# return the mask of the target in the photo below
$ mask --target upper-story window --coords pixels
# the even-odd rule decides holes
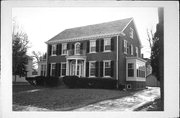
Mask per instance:
[[[57,46],[56,45],[52,45],[52,49],[51,52],[52,50],[51,55],[56,55],[56,50]]]
[[[62,46],[62,54],[65,55],[67,54],[67,43],[63,43]]]
[[[134,39],[133,38],[133,34],[134,30],[130,27],[130,31],[129,34],[130,38]]]
[[[75,54],[80,54],[80,43],[78,41],[75,45]]]
[[[90,53],[92,53],[96,52],[96,40],[90,40]]]
[[[124,54],[127,54],[127,42],[128,41],[124,40]]]
[[[131,43],[131,55],[133,55],[133,45]]]
[[[111,51],[111,39],[109,38],[105,38],[104,41],[104,51],[106,52],[107,51]]]
[[[136,47],[136,54],[137,58],[138,56],[139,51],[138,53],[138,47]]]

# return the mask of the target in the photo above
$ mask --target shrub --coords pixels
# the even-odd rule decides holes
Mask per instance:
[[[59,84],[59,78],[57,77],[46,77],[45,82],[46,86],[53,87],[60,85]]]
[[[46,77],[42,76],[36,76],[35,79],[37,87],[38,86],[44,86]]]
[[[76,76],[65,76],[64,78],[63,76],[63,81],[65,85],[66,85],[70,88],[75,88],[77,84],[76,84],[78,77]]]
[[[30,84],[34,86],[35,84],[36,86],[36,81],[35,77],[26,77],[26,79]]]

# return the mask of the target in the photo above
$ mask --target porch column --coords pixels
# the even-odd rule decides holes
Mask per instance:
[[[77,60],[76,58],[75,65],[75,75],[77,75]]]
[[[66,63],[66,75],[69,75],[69,60],[67,58]]]

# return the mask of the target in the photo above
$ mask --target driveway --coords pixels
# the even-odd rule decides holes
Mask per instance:
[[[75,109],[72,111],[132,111],[143,105],[149,103],[147,102],[151,102],[160,97],[160,88],[158,87],[148,87],[148,89],[143,90],[136,93],[132,96],[124,97],[119,99],[109,100],[102,101],[97,103],[86,106],[81,108]]]

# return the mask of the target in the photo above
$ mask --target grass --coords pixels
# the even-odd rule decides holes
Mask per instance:
[[[32,92],[28,93],[27,92],[23,92],[21,91],[28,90],[37,89],[37,87],[33,87],[31,86],[27,87],[25,86],[21,86],[20,88],[16,86],[13,86],[13,104],[16,105],[21,105],[25,106],[29,105],[37,107],[44,108],[51,110],[56,110],[54,111],[63,110],[61,111],[67,110],[71,110],[77,108],[78,108],[94,103],[104,100],[111,99],[113,99],[128,96],[133,94],[133,92],[124,91],[116,90],[96,89],[78,89],[58,88],[41,88],[40,87],[41,91]]]

